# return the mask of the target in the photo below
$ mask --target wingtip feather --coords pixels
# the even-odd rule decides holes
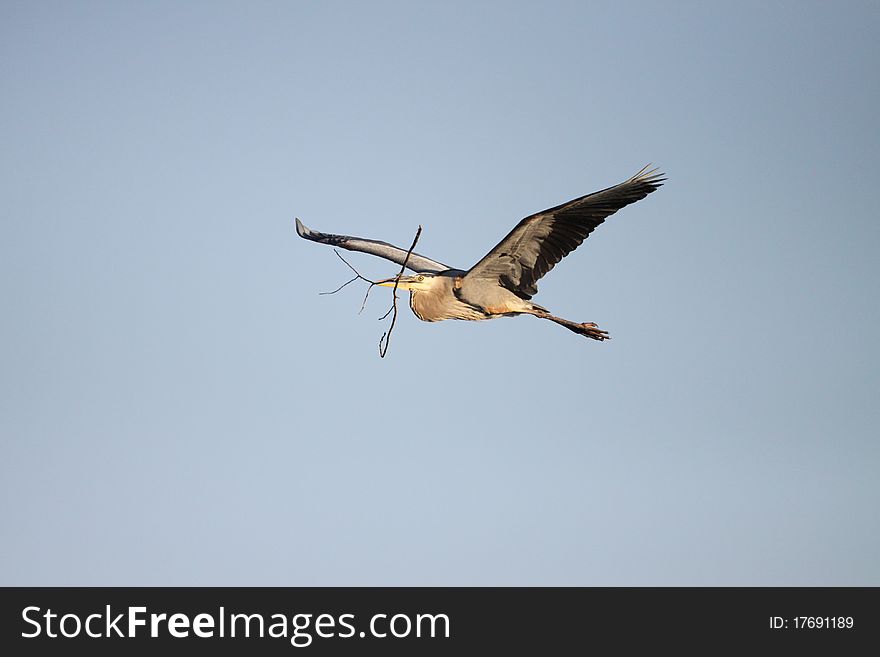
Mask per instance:
[[[636,182],[647,183],[655,187],[655,188],[661,186],[666,179],[666,174],[660,171],[659,167],[652,167],[652,163],[648,163],[636,174],[631,178],[629,182]]]

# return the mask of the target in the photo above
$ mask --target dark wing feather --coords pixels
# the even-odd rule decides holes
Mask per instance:
[[[349,236],[323,233],[309,229],[297,217],[296,222],[297,234],[306,239],[353,251],[361,252],[381,257],[401,265],[406,258],[407,250],[385,242]],[[434,273],[448,270],[452,268],[444,264],[412,252],[407,261],[407,268],[413,271]]]
[[[656,169],[646,171],[647,167],[632,178],[618,185],[587,195],[525,218],[497,245],[468,272],[462,284],[474,283],[478,280],[490,280],[508,289],[524,299],[530,299],[537,291],[536,282],[549,271],[564,257],[576,248],[610,215],[629,204],[638,201],[657,189],[665,179]]]

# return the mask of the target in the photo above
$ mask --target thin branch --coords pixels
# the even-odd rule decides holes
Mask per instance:
[[[319,292],[319,295],[330,295],[335,294],[351,283],[357,280],[363,280],[371,284],[375,283],[364,277],[349,263],[345,259],[339,252],[338,250],[334,249],[334,252],[341,261],[355,273],[355,277],[351,279],[334,290],[329,292]]]
[[[382,334],[379,343],[379,355],[384,358],[389,347],[391,334],[395,326],[398,313],[397,300],[398,302],[397,292],[400,280],[406,268],[409,259],[416,246],[422,231],[423,226],[419,225],[412,243],[408,250],[400,270],[396,276],[393,288],[393,300],[391,308],[379,318],[380,321],[386,319],[391,313],[392,317],[391,323],[387,331]],[[331,295],[337,293],[350,284],[358,280],[363,280],[369,284],[360,309],[359,314],[364,310],[371,290],[377,283],[363,276],[340,254],[338,250],[334,249],[334,254],[356,275],[331,292],[320,292],[319,295]]]
[[[397,291],[400,279],[404,272],[408,263],[409,258],[417,244],[423,227],[419,225],[412,243],[408,251],[401,267],[400,271],[395,278],[395,283],[393,289],[393,301],[392,308],[388,311],[393,313],[391,323],[387,332],[384,332],[379,342],[379,349],[380,357],[384,358],[387,352],[389,346],[391,334],[395,325],[398,313],[397,306],[398,297],[397,296]],[[382,319],[388,316],[387,311]]]
[[[351,283],[358,280],[362,280],[369,283],[366,293],[358,314],[361,314],[365,307],[372,287],[376,285],[375,282],[363,276],[340,254],[338,250],[334,249],[334,253],[355,273],[355,277],[354,277],[331,292],[322,292],[318,295],[330,295],[335,294]]]
[[[332,291],[324,292],[319,292],[318,295],[332,295],[337,293],[350,284],[355,281],[359,280],[359,276],[355,276]]]

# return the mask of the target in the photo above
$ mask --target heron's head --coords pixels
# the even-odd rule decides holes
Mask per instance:
[[[425,291],[430,289],[435,278],[433,274],[425,273],[414,274],[416,275],[404,276],[400,276],[398,284],[398,289],[410,290],[411,292]],[[383,280],[376,283],[378,285],[388,287],[394,287],[397,277]]]

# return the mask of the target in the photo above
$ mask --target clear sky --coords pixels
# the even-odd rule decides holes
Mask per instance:
[[[0,3],[0,483],[0,585],[880,585],[880,347],[880,225],[877,208],[880,96],[880,5],[875,2],[604,2],[4,2]],[[652,161],[670,177],[658,192],[615,215],[540,282],[537,302],[572,320],[598,322],[614,339],[600,344],[530,317],[481,322],[420,323],[404,304],[386,359],[376,352],[391,291],[376,289],[361,316],[362,283],[322,297],[350,276],[330,248],[297,238],[294,217],[319,230],[360,235],[408,245],[421,223],[420,252],[463,269],[471,266],[525,215],[622,181]],[[391,263],[353,253],[349,261],[374,279],[397,273]]]

